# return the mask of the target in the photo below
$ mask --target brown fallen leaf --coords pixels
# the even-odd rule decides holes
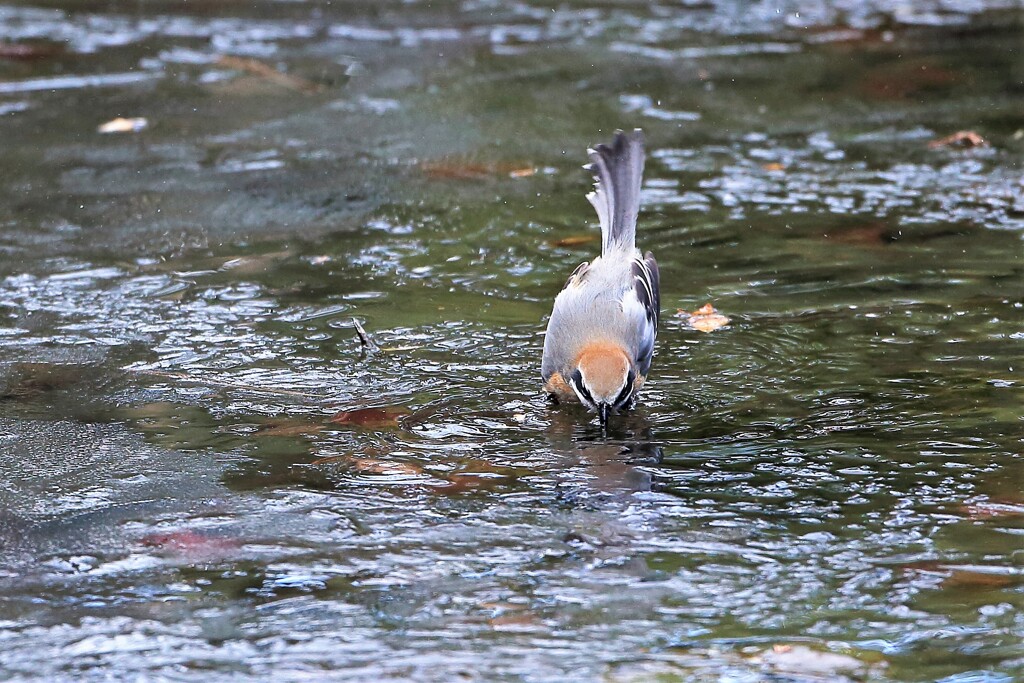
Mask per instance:
[[[967,566],[960,566],[936,560],[922,560],[903,564],[900,568],[901,573],[906,574],[916,573],[929,574],[943,577],[940,584],[942,588],[978,589],[1001,588],[1012,586],[1024,582],[1024,575],[1006,573],[1001,567]]]
[[[768,163],[762,164],[762,169],[766,171],[773,172],[784,171],[786,167],[784,164],[777,162]]]
[[[361,473],[370,474],[393,475],[404,475],[413,476],[423,474],[423,468],[415,464],[392,461],[387,461],[371,458],[350,457],[346,462],[354,470]]]
[[[549,241],[549,245],[556,247],[571,247],[585,244],[593,242],[598,239],[598,235],[594,233],[589,234],[575,235]]]
[[[942,588],[973,589],[983,590],[1009,587],[1021,582],[1021,577],[1003,574],[960,569],[956,569],[940,583]]]
[[[329,423],[370,429],[387,428],[395,428],[399,426],[399,418],[410,413],[409,409],[399,406],[381,408],[366,408],[339,412],[329,419]]]
[[[445,477],[446,483],[436,485],[431,487],[434,492],[445,496],[478,491],[489,491],[508,484],[509,477],[495,477],[479,476],[468,473],[457,473]]]
[[[216,64],[225,68],[249,73],[279,86],[306,94],[315,94],[324,90],[321,85],[300,77],[282,72],[267,64],[254,59],[225,55],[217,57]]]
[[[325,429],[325,425],[304,421],[293,420],[295,421],[273,422],[261,427],[254,433],[258,436],[268,437],[283,437],[310,436],[318,433]]]
[[[971,148],[974,147],[987,147],[989,143],[980,135],[973,131],[963,130],[944,137],[930,141],[928,144],[928,149],[936,149],[955,146]]]
[[[527,166],[521,163],[497,162],[482,162],[460,157],[449,157],[444,159],[423,161],[419,163],[420,170],[429,177],[439,179],[478,180],[501,175],[508,175],[514,178],[518,178],[530,176],[536,174],[536,168]]]
[[[105,134],[139,132],[148,128],[148,120],[143,117],[133,117],[129,118],[123,117],[118,117],[102,124],[97,128],[97,132]]]
[[[839,226],[829,229],[828,232],[822,233],[822,237],[828,240],[846,244],[873,247],[891,244],[897,240],[898,232],[882,222],[871,223],[848,226]]]
[[[401,474],[412,476],[423,474],[423,467],[409,463],[401,463],[390,460],[381,460],[377,458],[361,458],[349,455],[333,456],[327,458],[319,458],[310,463],[310,465],[331,465],[336,464],[347,465],[350,469],[363,474]]]
[[[704,332],[710,332],[726,326],[730,323],[730,319],[727,317],[718,313],[714,308],[711,303],[707,303],[699,309],[691,313],[687,312],[681,309],[677,311],[677,315],[686,318],[686,322],[694,329]]]
[[[443,179],[458,179],[463,180],[484,178],[493,174],[493,168],[489,165],[461,160],[442,160],[436,161],[422,162],[419,166],[422,172],[429,177]]]

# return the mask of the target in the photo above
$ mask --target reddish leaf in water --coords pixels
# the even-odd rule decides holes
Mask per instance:
[[[593,242],[598,239],[598,235],[594,233],[589,234],[575,235],[549,241],[549,245],[556,247],[571,247],[585,244]]]
[[[969,519],[975,520],[979,520],[999,518],[1011,518],[1024,516],[1024,505],[1014,502],[1005,502],[991,500],[987,501],[981,501],[960,506],[960,511],[966,515]]]
[[[947,136],[930,141],[927,146],[931,149],[935,149],[954,146],[961,147],[987,147],[989,143],[980,135],[974,131],[962,130]]]
[[[762,164],[762,169],[771,172],[775,172],[784,171],[786,168],[784,164],[777,162],[768,163]]]
[[[925,560],[901,565],[902,573],[918,572],[936,575],[945,575],[941,583],[942,588],[982,589],[1007,587],[1019,584],[1024,580],[1024,576],[1006,573],[1003,568],[996,566],[990,568],[981,565],[963,566],[954,565],[937,560]]]
[[[475,161],[470,159],[457,157],[451,157],[438,160],[424,161],[419,164],[421,171],[429,177],[439,179],[478,180],[506,174],[514,178],[528,177],[536,174],[536,168],[520,163]]]
[[[267,424],[255,433],[259,436],[287,437],[300,436],[308,436],[318,433],[324,429],[324,425],[303,421],[294,420]]]
[[[410,412],[403,407],[387,407],[383,408],[365,408],[339,412],[330,418],[329,423],[369,429],[390,428],[395,428],[399,426],[399,418]]]
[[[279,86],[306,94],[315,94],[323,89],[321,85],[300,77],[282,72],[269,65],[254,59],[226,55],[218,56],[216,63],[220,66],[225,68],[248,73]]]
[[[826,239],[845,244],[850,244],[864,246],[876,246],[890,244],[895,241],[896,235],[888,225],[882,222],[874,222],[866,224],[850,226],[840,226],[830,229],[822,235]]]
[[[467,492],[492,490],[506,483],[508,479],[502,476],[482,476],[471,473],[456,473],[446,477],[449,483],[435,486],[433,488],[435,492],[447,495],[459,494]]]
[[[6,43],[0,42],[0,59],[5,59],[15,61],[27,61],[52,57],[61,53],[65,50],[61,44],[45,43]]]
[[[155,533],[144,536],[141,540],[142,545],[159,549],[182,555],[206,557],[222,555],[239,548],[241,544],[238,540],[234,539],[208,535],[190,530],[179,530],[169,532]]]
[[[1021,582],[1021,577],[998,573],[994,573],[960,569],[956,569],[946,578],[942,582],[942,588],[979,589],[992,589],[1009,587]]]

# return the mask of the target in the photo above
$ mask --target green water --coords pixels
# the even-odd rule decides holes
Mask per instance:
[[[0,53],[0,466],[0,671],[6,680],[158,680],[885,681],[1004,682],[1024,679],[1024,355],[1024,154],[1024,17],[1015,3],[948,4],[831,3],[518,3],[464,2],[160,2],[0,4],[0,45],[31,45],[29,56]],[[639,406],[603,434],[589,414],[546,404],[538,375],[545,315],[567,274],[600,247],[589,204],[585,149],[620,127],[645,129],[649,154],[638,240],[661,264],[663,317],[653,370]],[[684,314],[710,301],[731,323],[708,334],[689,328]],[[103,135],[96,127],[118,116],[147,118],[145,131]],[[986,147],[928,146],[959,129],[977,131]],[[359,319],[383,351],[365,354],[351,321]],[[220,55],[257,60],[241,68]]]

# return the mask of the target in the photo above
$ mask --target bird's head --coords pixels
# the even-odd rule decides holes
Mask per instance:
[[[589,410],[597,412],[602,426],[606,425],[609,414],[628,407],[633,397],[636,375],[632,362],[627,353],[618,345],[601,343],[587,345],[577,359],[576,366],[568,375],[568,382],[579,399]]]

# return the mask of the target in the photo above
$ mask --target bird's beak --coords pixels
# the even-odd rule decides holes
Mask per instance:
[[[597,405],[597,409],[600,425],[604,428],[607,424],[608,418],[610,410],[610,406],[606,403],[601,402]]]

